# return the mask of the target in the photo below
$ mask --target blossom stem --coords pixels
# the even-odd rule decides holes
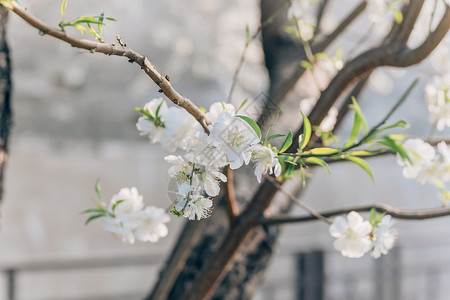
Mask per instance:
[[[225,192],[225,205],[231,226],[234,223],[235,219],[239,214],[239,208],[236,201],[234,185],[234,171],[228,166],[227,165],[226,170],[227,182],[225,183],[226,187]]]

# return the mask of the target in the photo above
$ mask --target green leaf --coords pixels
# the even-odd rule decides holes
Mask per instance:
[[[371,208],[369,218],[369,220],[372,226],[374,226],[376,221],[376,212],[377,212],[375,208]]]
[[[399,144],[389,136],[383,136],[382,140],[381,140],[376,143],[385,146],[389,148],[399,155],[402,159],[409,161],[411,164],[411,160],[408,154],[401,144]]]
[[[280,149],[280,152],[285,152],[291,145],[293,140],[293,136],[291,131],[289,128],[289,132],[287,136]]]
[[[159,104],[156,110],[155,115],[156,119],[159,119],[159,112],[161,107],[164,102],[164,100],[163,98],[160,104]]]
[[[276,138],[286,136],[282,134],[275,134],[270,136],[269,136],[266,141],[269,142],[271,140]]]
[[[98,199],[102,201],[101,189],[100,184],[100,179],[97,179],[95,185],[95,191],[97,195]]]
[[[106,20],[112,21],[116,21],[116,19],[112,17],[106,17]]]
[[[197,105],[197,106],[202,112],[206,114],[207,112],[207,111],[204,107]]]
[[[95,208],[93,209],[88,209],[81,212],[80,214],[93,213],[106,213],[106,211],[104,209],[100,208]]]
[[[248,100],[248,98],[246,98],[241,104],[237,110],[236,113],[241,109],[244,107]]]
[[[303,134],[302,139],[299,145],[300,150],[302,150],[308,145],[312,132],[311,124],[308,118],[301,112],[301,113],[303,120]]]
[[[135,107],[135,110],[141,113],[146,116],[153,122],[155,121],[155,119],[149,111],[147,110],[142,109],[138,107]]]
[[[325,53],[321,52],[317,53],[313,56],[318,60],[325,59],[328,59],[329,56]]]
[[[246,29],[245,27],[246,35],[246,41],[249,41],[250,39],[250,31],[249,26],[250,25],[246,24]]]
[[[315,148],[310,150],[309,153],[313,154],[314,155],[324,155],[339,154],[339,152],[337,149],[326,147],[318,147],[320,148]]]
[[[306,158],[305,161],[307,163],[318,165],[324,168],[329,172],[327,173],[331,173],[327,163],[322,159],[317,157],[308,157],[310,158]]]
[[[112,211],[114,211],[117,205],[125,201],[124,199],[119,199],[121,200],[117,200],[116,203],[115,201],[112,207]]]
[[[400,120],[395,123],[391,125],[384,127],[380,128],[379,131],[381,132],[389,129],[398,128],[407,128],[409,127],[409,123],[407,121],[403,120]]]
[[[101,36],[102,32],[102,29],[104,17],[104,14],[103,11],[99,17],[99,21],[102,23],[98,24],[98,32]]]
[[[66,8],[67,6],[67,0],[63,0],[62,4],[61,5],[61,13],[62,17],[64,17]]]
[[[90,217],[86,220],[85,225],[89,224],[92,221],[98,218],[105,216],[105,214],[96,214],[98,215],[94,215]]]
[[[305,60],[301,60],[303,61],[300,61],[300,66],[304,68],[305,70],[309,70],[312,69],[313,66],[312,65],[309,61]]]
[[[367,132],[367,124],[358,104],[355,97],[352,97],[352,100],[353,104],[349,106],[354,110],[354,119],[352,128],[349,139],[347,141],[344,145],[344,148],[351,146],[356,140],[358,138],[360,131],[361,127],[363,127],[365,133],[366,130]]]
[[[374,183],[375,183],[375,179],[374,178],[373,173],[369,165],[366,161],[361,158],[348,155],[345,155],[345,158],[350,161],[358,165],[359,166],[367,173]]]
[[[256,122],[252,119],[248,117],[240,115],[236,115],[236,117],[238,117],[245,121],[251,126],[258,136],[260,139],[261,137],[261,131],[259,127]]]
[[[70,23],[78,24],[91,23],[96,24],[100,24],[104,23],[100,21],[99,20],[92,16],[83,16],[81,17],[80,17],[74,21],[73,21]]]
[[[384,151],[372,151],[358,150],[356,151],[348,152],[348,154],[352,156],[356,156],[361,157],[359,156],[364,156],[368,157],[377,155],[383,152]]]

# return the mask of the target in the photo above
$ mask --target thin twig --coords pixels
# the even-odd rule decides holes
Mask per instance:
[[[329,218],[338,215],[346,214],[352,211],[361,212],[368,212],[373,208],[374,208],[381,213],[385,212],[398,219],[415,220],[419,220],[430,219],[439,217],[450,216],[450,206],[435,208],[409,209],[402,209],[391,206],[387,204],[373,204],[371,205],[362,205],[333,210],[320,213],[321,216]],[[293,223],[300,223],[317,220],[316,216],[299,216],[295,217],[289,216],[284,217],[272,217],[274,218],[261,217],[259,221],[261,225],[273,225]]]
[[[206,116],[193,102],[176,91],[171,84],[169,76],[163,76],[148,59],[149,58],[139,53],[124,45],[107,44],[99,42],[77,38],[68,34],[60,29],[51,27],[46,24],[23,9],[14,1],[10,10],[32,26],[39,30],[42,35],[49,35],[68,43],[74,47],[88,50],[91,52],[97,52],[109,55],[127,57],[129,61],[137,63],[141,68],[154,82],[167,97],[175,104],[183,108],[195,118],[201,125],[206,133],[209,133],[208,126],[209,122]]]
[[[282,185],[277,182],[274,178],[269,175],[265,174],[264,177],[272,183],[275,187],[292,201],[298,205],[306,211],[312,216],[315,218],[319,219],[324,222],[328,224],[332,224],[332,222],[328,219],[315,211],[307,206],[299,200],[293,195],[283,188]]]
[[[225,205],[231,226],[233,224],[236,218],[239,214],[239,207],[238,207],[235,195],[234,180],[234,171],[228,166],[227,165],[226,170],[227,181],[225,184],[226,188],[225,189],[225,195],[224,202],[225,200]]]
[[[233,75],[232,83],[228,96],[228,102],[230,102],[236,85],[238,81],[238,76],[242,68],[245,61],[245,58],[250,42],[254,40],[259,34],[264,27],[272,23],[274,19],[278,14],[289,2],[290,1],[284,1],[274,12],[273,14],[260,24],[254,34],[250,37],[246,37],[246,40],[243,51],[240,58],[238,65]]]

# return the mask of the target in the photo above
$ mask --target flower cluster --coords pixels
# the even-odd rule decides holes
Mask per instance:
[[[163,209],[152,206],[144,207],[143,198],[138,192],[136,187],[130,188],[122,188],[119,192],[111,198],[109,205],[107,205],[101,200],[101,196],[98,191],[100,203],[96,203],[97,208],[86,210],[85,213],[95,213],[95,215],[91,216],[86,223],[88,223],[92,220],[100,217],[104,217],[102,227],[113,234],[124,242],[134,243],[136,239],[143,242],[156,242],[161,238],[167,236],[168,232],[168,228],[165,224],[170,221],[170,217]]]
[[[398,154],[397,159],[397,163],[403,167],[403,173],[404,177],[416,180],[423,184],[427,182],[437,185],[441,190],[444,195],[448,194],[443,183],[450,181],[450,147],[444,142],[440,142],[437,146],[437,153],[434,148],[434,147],[420,139],[416,138],[407,140],[403,145],[409,159],[401,158]],[[447,197],[445,196],[443,202],[447,202]]]
[[[425,88],[425,97],[428,107],[429,113],[429,120],[435,125],[437,130],[442,131],[446,127],[450,127],[450,73],[445,74],[447,75],[437,76],[434,78],[432,83],[428,83]]]
[[[220,183],[228,180],[222,172],[224,167],[228,166],[232,169],[237,169],[251,161],[255,162],[255,175],[260,183],[263,174],[269,173],[279,177],[281,173],[281,166],[278,160],[276,150],[269,145],[261,143],[261,133],[253,125],[253,120],[244,114],[237,115],[234,105],[219,102],[212,104],[206,115],[211,124],[208,127],[210,134],[206,134],[196,120],[184,110],[178,107],[168,107],[164,100],[160,98],[151,101],[145,105],[143,109],[137,109],[144,115],[137,121],[137,129],[144,135],[148,136],[152,142],[160,142],[169,151],[174,151],[178,148],[184,150],[184,154],[180,156],[170,155],[164,159],[173,165],[168,171],[173,190],[169,191],[173,197],[174,206],[171,212],[176,215],[185,217],[191,220],[199,220],[209,216],[213,205],[212,198],[220,193]]]
[[[393,226],[395,224],[390,215],[381,214],[377,217],[374,209],[372,209],[370,221],[366,220],[358,213],[353,211],[348,214],[346,218],[341,216],[336,217],[329,229],[331,236],[336,238],[334,244],[334,248],[339,251],[343,256],[351,258],[359,258],[370,251],[370,255],[375,258],[379,258],[381,254],[386,255],[390,249],[392,249],[396,241],[397,233]]]

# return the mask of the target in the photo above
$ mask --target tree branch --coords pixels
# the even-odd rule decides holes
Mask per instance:
[[[450,207],[415,209],[401,209],[385,204],[373,204],[371,205],[362,205],[333,210],[320,213],[323,216],[329,218],[338,215],[346,214],[352,211],[361,212],[369,212],[373,207],[380,213],[386,212],[396,219],[419,220],[429,219],[447,216],[450,216]],[[271,218],[261,217],[259,220],[259,224],[264,225],[274,225],[294,223],[299,223],[318,220],[318,218],[311,216],[304,216],[292,217],[289,216],[285,217]]]
[[[227,165],[226,170],[227,181],[225,184],[226,188],[225,189],[225,196],[224,200],[226,209],[229,219],[230,225],[234,224],[235,219],[239,214],[239,207],[238,207],[235,195],[234,182],[234,171],[228,166]]]
[[[377,47],[369,50],[361,54],[346,64],[342,70],[337,74],[326,89],[322,93],[316,105],[308,117],[313,125],[318,125],[325,117],[329,109],[339,98],[342,93],[355,81],[365,76],[376,68],[382,66],[387,66],[406,67],[419,62],[425,58],[439,43],[444,38],[450,27],[450,10],[447,4],[445,13],[440,23],[434,32],[430,34],[424,43],[414,50],[409,50],[404,43],[399,44],[394,41],[388,43],[384,43]],[[408,27],[409,21],[406,19],[404,25],[402,22],[401,26],[405,27],[400,30],[402,36],[409,36],[408,31],[412,31],[413,26]],[[298,144],[298,137],[302,132],[304,128],[300,128],[294,136],[294,140],[291,147],[287,152],[292,152],[296,150],[294,146]],[[417,15],[412,13],[406,16],[413,20],[417,20]],[[313,136],[309,143],[314,143],[317,137]],[[422,0],[415,0],[410,3],[422,3]]]
[[[107,44],[94,41],[76,38],[59,29],[48,26],[40,20],[33,16],[23,9],[14,1],[10,10],[32,26],[39,30],[42,35],[49,35],[70,44],[74,47],[108,55],[127,57],[132,62],[136,62],[141,68],[173,103],[183,108],[197,120],[201,125],[206,133],[209,134],[209,130],[207,126],[209,123],[205,115],[193,102],[176,91],[171,84],[168,76],[163,76],[148,59],[149,58],[125,46],[111,44]]]

